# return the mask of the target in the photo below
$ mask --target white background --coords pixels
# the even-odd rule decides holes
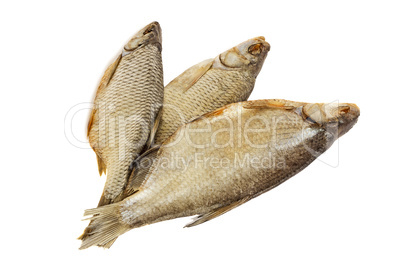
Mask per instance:
[[[400,100],[402,64],[401,6],[399,1],[256,1],[109,1],[66,1],[62,4],[55,1],[17,1],[0,3],[1,133],[1,267],[272,267],[402,267],[402,201]],[[81,221],[83,210],[97,206],[105,178],[99,178],[95,156],[91,150],[76,148],[77,142],[65,137],[65,118],[71,106],[92,101],[97,84],[105,69],[132,34],[153,20],[159,21],[163,30],[163,58],[166,83],[194,64],[218,54],[249,38],[263,35],[272,46],[250,99],[277,98],[311,102],[354,102],[360,106],[361,116],[357,125],[319,160],[279,187],[209,222],[196,227],[183,229],[189,218],[176,219],[133,230],[119,238],[110,250],[95,248],[79,251],[80,242],[76,239],[88,223]],[[85,141],[85,130],[88,110],[77,112],[70,129],[78,140]]]

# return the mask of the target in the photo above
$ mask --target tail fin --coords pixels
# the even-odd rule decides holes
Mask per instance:
[[[83,234],[77,239],[82,239],[82,243],[80,249],[85,249],[92,246],[97,246],[106,248],[110,248],[116,239],[121,235],[131,229],[129,226],[122,223],[119,218],[120,213],[118,204],[109,205],[97,208],[85,210],[84,216],[92,216],[90,219],[91,221],[89,225],[85,230]]]

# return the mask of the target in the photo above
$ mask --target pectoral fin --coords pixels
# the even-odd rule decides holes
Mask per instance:
[[[162,115],[163,109],[164,108],[160,108],[158,113],[154,121],[154,123],[148,138],[145,149],[147,150],[151,148],[153,144],[155,136],[159,126]]]
[[[201,224],[219,216],[240,205],[246,202],[251,199],[248,197],[242,199],[232,203],[226,206],[221,207],[211,211],[205,214],[200,215],[194,218],[192,222],[184,226],[185,227],[192,227]]]
[[[136,160],[134,163],[133,170],[127,183],[127,186],[125,190],[123,195],[123,199],[139,190],[140,187],[143,183],[152,165],[156,158],[158,152],[161,146],[155,146],[147,151],[138,158]]]
[[[169,83],[169,84],[165,87],[174,88],[178,90],[186,91],[196,83],[211,67],[213,63],[214,59],[210,59],[203,61],[189,68],[176,78]]]

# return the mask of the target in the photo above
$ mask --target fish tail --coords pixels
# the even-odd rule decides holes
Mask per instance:
[[[128,225],[124,224],[120,221],[120,215],[119,206],[115,204],[105,206],[86,210],[83,216],[93,216],[89,218],[91,221],[87,228],[86,228],[84,232],[78,239],[82,239],[82,243],[80,249],[85,249],[92,246],[104,247],[105,248],[110,248],[117,238],[124,233],[131,229]]]

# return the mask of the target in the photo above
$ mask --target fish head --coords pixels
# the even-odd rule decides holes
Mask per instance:
[[[319,126],[323,128],[337,139],[349,131],[354,125],[357,121],[360,114],[360,109],[356,104],[348,103],[309,103],[302,106],[299,110],[300,114],[303,118],[303,119],[311,124]]]
[[[131,53],[137,49],[143,46],[150,44],[156,44],[161,52],[162,47],[161,45],[162,41],[161,32],[161,28],[158,22],[156,22],[156,21],[149,24],[136,33],[128,42],[124,47],[123,52],[123,56],[124,56]]]
[[[220,54],[219,57],[221,64],[227,68],[240,68],[244,69],[249,70],[254,77],[258,77],[257,76],[261,69],[265,59],[270,49],[270,43],[266,42],[263,36],[250,39]]]

